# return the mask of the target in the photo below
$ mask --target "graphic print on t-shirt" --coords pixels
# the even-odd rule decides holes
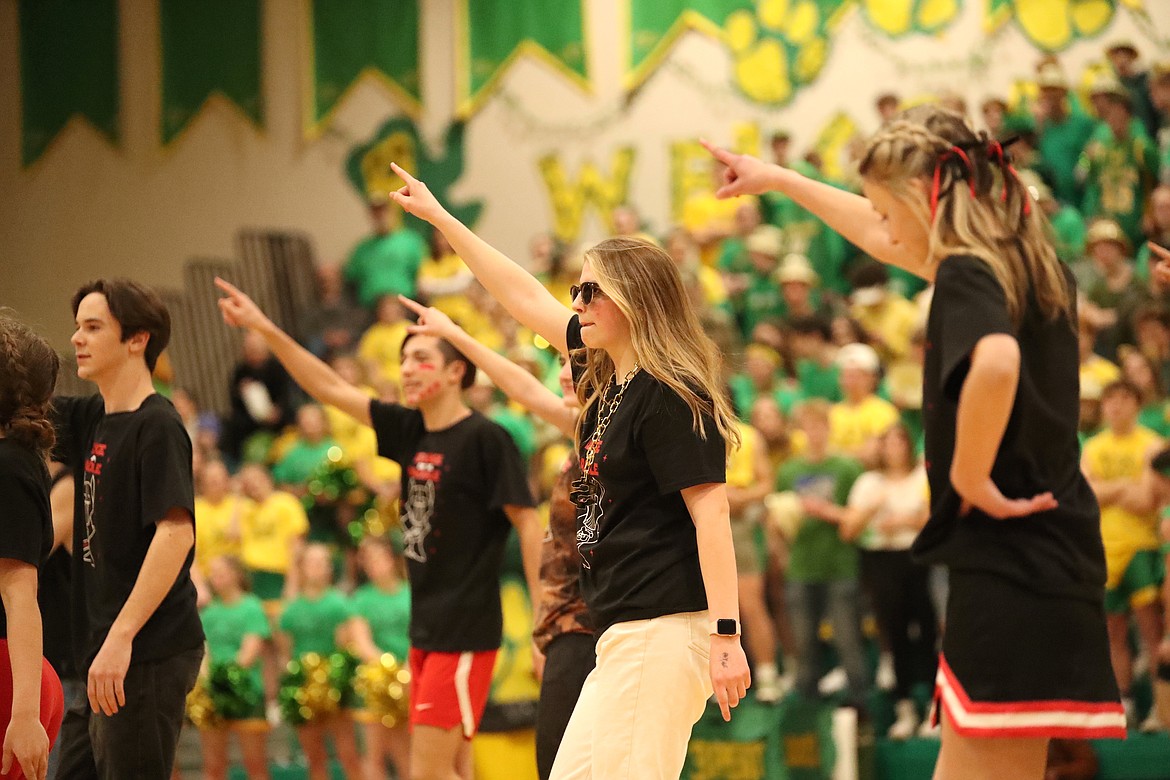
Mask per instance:
[[[582,565],[586,569],[590,569],[589,550],[598,542],[600,524],[604,517],[603,505],[605,494],[605,490],[598,476],[598,466],[595,461],[590,467],[588,475],[582,474],[581,480],[587,480],[589,500],[587,504],[578,507],[578,527],[576,539]],[[587,451],[592,450],[596,458],[603,441],[591,441],[585,444]],[[580,458],[580,467],[583,471],[586,464],[584,458]]]
[[[434,513],[436,489],[441,477],[441,470],[444,458],[442,453],[417,452],[412,463],[407,472],[409,477],[407,494],[404,499],[402,512],[403,520],[403,528],[404,556],[424,564],[427,560],[426,541],[432,527],[431,518]]]
[[[85,463],[84,470],[85,474],[83,482],[84,492],[85,537],[83,541],[82,559],[87,564],[96,567],[96,563],[93,555],[92,544],[96,529],[93,519],[95,510],[96,482],[102,471],[102,462],[106,453],[107,444],[95,442],[92,446],[91,454]]]

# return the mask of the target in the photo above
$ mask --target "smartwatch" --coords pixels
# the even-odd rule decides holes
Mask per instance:
[[[732,637],[740,635],[739,625],[737,620],[724,618],[711,621],[709,626],[710,634],[727,637]]]

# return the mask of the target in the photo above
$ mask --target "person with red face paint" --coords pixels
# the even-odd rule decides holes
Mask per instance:
[[[725,719],[745,695],[751,676],[740,638],[737,578],[726,481],[727,443],[738,444],[738,429],[721,378],[720,351],[705,333],[673,259],[659,246],[631,237],[609,238],[585,252],[579,283],[571,289],[572,309],[560,302],[531,274],[483,241],[442,207],[426,186],[398,166],[392,168],[407,184],[391,196],[400,206],[437,227],[491,295],[515,317],[569,357],[582,408],[575,425],[582,475],[572,483],[570,497],[577,506],[577,547],[581,568],[581,590],[597,624],[596,665],[585,681],[550,772],[554,780],[600,777],[668,778],[681,774],[691,731],[713,692]]]
[[[400,463],[403,470],[401,499],[405,549],[411,585],[411,776],[417,780],[470,777],[470,741],[484,712],[496,653],[501,642],[502,616],[498,583],[505,541],[512,526],[519,533],[527,581],[535,600],[540,594],[538,571],[542,534],[520,455],[506,430],[466,406],[461,393],[474,382],[475,366],[452,345],[434,336],[410,335],[403,343],[401,357],[402,388],[406,405],[371,400],[363,390],[351,385],[273,324],[247,295],[220,278],[215,281],[226,296],[218,302],[226,323],[260,334],[297,383],[311,396],[374,428],[380,455]]]
[[[870,139],[859,168],[865,197],[840,191],[750,156],[707,147],[727,167],[720,197],[777,190],[790,196],[872,256],[935,283],[926,332],[923,403],[926,469],[931,490],[931,516],[911,548],[918,562],[948,566],[950,586],[936,692],[943,719],[942,746],[934,777],[1005,780],[1042,777],[1050,737],[1125,737],[1125,716],[1111,668],[1104,610],[1105,561],[1097,502],[1079,466],[1076,289],[1071,273],[1059,262],[1046,235],[1047,226],[998,142],[975,133],[959,115],[931,104],[901,112]]]

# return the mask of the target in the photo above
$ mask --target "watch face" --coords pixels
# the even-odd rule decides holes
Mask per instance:
[[[733,619],[718,619],[716,623],[716,634],[721,635],[730,636],[738,633],[737,626],[737,621]]]

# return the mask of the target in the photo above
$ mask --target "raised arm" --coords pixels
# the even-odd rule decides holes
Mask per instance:
[[[403,296],[399,296],[403,304],[418,315],[417,325],[409,326],[408,331],[444,339],[458,349],[493,381],[508,397],[569,436],[574,434],[577,414],[565,406],[562,399],[546,387],[528,371],[476,340],[442,312],[432,307],[428,308]]]
[[[299,344],[273,323],[247,295],[226,281],[217,277],[215,283],[227,296],[218,301],[225,322],[230,325],[255,331],[263,337],[273,353],[301,388],[320,403],[334,406],[365,425],[370,425],[369,396],[343,379],[330,367]]]
[[[771,191],[783,193],[814,214],[841,235],[879,261],[901,268],[929,281],[933,279],[933,269],[927,269],[923,258],[912,255],[891,242],[880,216],[866,198],[804,176],[793,170],[764,162],[750,155],[734,153],[703,140],[702,144],[714,157],[726,166],[725,183],[715,194],[721,199],[750,194],[759,195]]]
[[[519,265],[484,241],[445,210],[424,184],[393,163],[392,168],[406,183],[404,187],[391,194],[391,198],[406,211],[428,222],[441,231],[454,251],[472,271],[487,291],[508,310],[513,317],[542,336],[562,353],[567,353],[566,326],[573,312],[559,301],[534,277]]]

